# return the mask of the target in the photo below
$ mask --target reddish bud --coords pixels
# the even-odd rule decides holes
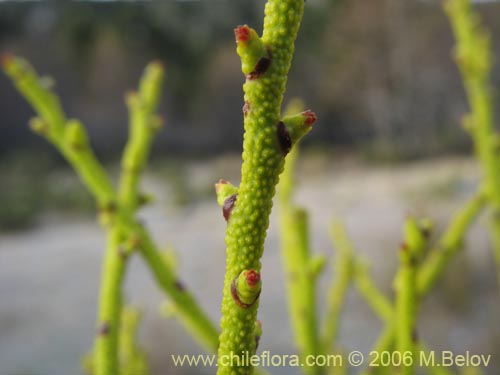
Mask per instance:
[[[248,285],[253,288],[254,287],[259,283],[261,279],[260,275],[257,271],[253,270],[248,270],[250,271],[246,271],[245,278]]]
[[[250,38],[250,28],[246,25],[241,25],[243,26],[238,26],[238,27],[234,29],[235,37],[237,42],[247,42]]]
[[[316,114],[310,110],[307,110],[303,112],[303,114],[305,117],[305,125],[310,126],[311,126],[316,122],[317,118]]]

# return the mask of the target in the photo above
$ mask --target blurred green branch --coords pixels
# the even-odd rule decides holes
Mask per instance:
[[[317,280],[324,264],[324,258],[320,256],[312,256],[310,249],[307,211],[293,204],[294,174],[299,149],[297,144],[286,157],[285,167],[277,187],[277,196],[279,204],[279,219],[281,250],[281,255],[285,276],[285,286],[287,294],[288,308],[295,342],[302,360],[305,364],[305,358],[322,353],[322,346],[318,331],[316,305],[316,292]],[[286,116],[303,110],[303,103],[297,99],[293,99],[288,105],[285,112]],[[318,366],[304,366],[304,372],[311,374],[319,374],[323,372]]]
[[[500,152],[499,148],[500,138],[495,128],[495,124],[493,100],[493,89],[491,85],[491,75],[492,59],[490,34],[482,25],[478,14],[474,12],[470,0],[446,0],[445,9],[452,27],[456,42],[454,53],[455,59],[459,68],[469,103],[472,112],[464,118],[464,126],[469,132],[473,140],[476,156],[482,170],[482,178],[485,192],[489,205],[492,210],[491,219],[491,232],[494,256],[496,261],[498,282],[500,288]]]
[[[95,373],[101,375],[119,374],[120,318],[123,307],[122,294],[122,285],[129,255],[135,250],[139,251],[152,271],[161,288],[167,293],[178,308],[178,316],[195,338],[209,351],[215,351],[218,344],[218,331],[189,292],[175,276],[175,270],[164,260],[141,223],[136,219],[136,212],[142,202],[139,187],[140,174],[147,159],[153,136],[156,132],[160,123],[155,113],[158,104],[163,72],[162,66],[158,62],[151,63],[146,69],[138,92],[127,95],[130,114],[130,137],[123,158],[119,192],[116,192],[106,172],[95,156],[90,146],[85,129],[77,120],[67,120],[57,97],[47,85],[47,80],[40,79],[28,62],[20,58],[8,55],[2,58],[4,70],[22,95],[26,98],[39,115],[31,121],[31,128],[54,145],[78,173],[82,181],[95,198],[99,208],[99,219],[107,233],[107,246],[103,266],[98,319],[98,329],[95,352]]]

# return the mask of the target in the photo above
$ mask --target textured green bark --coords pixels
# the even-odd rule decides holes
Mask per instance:
[[[226,236],[227,251],[226,270],[223,293],[220,343],[218,354],[218,374],[252,374],[252,366],[247,365],[241,366],[226,363],[230,355],[253,355],[256,349],[255,326],[259,300],[247,308],[243,308],[236,303],[231,292],[231,285],[242,271],[249,270],[260,272],[261,267],[260,263],[276,184],[283,169],[285,149],[298,140],[279,136],[281,105],[294,48],[294,44],[302,16],[304,4],[303,0],[269,0],[265,8],[264,31],[261,39],[245,25],[235,30],[238,46],[237,51],[242,59],[243,72],[248,76],[243,88],[245,104],[244,134],[242,176],[237,199],[228,221]],[[254,71],[248,72],[249,61],[255,61]],[[304,114],[301,127],[308,128],[307,118]],[[265,49],[266,55],[262,61],[259,57]]]

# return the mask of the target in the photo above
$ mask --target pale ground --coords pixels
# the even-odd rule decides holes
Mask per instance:
[[[45,216],[36,227],[28,231],[0,234],[0,375],[80,375],[79,359],[91,346],[94,329],[96,299],[104,238],[101,229],[89,219],[78,219],[52,213]],[[332,251],[327,232],[330,220],[336,216],[344,220],[358,252],[373,262],[372,270],[379,285],[391,296],[391,284],[397,263],[397,251],[401,238],[401,222],[407,214],[428,216],[436,220],[437,231],[441,230],[453,212],[474,190],[478,176],[474,163],[464,159],[442,159],[385,167],[368,165],[346,160],[332,162],[324,157],[309,155],[300,166],[296,201],[308,209],[311,217],[312,244],[315,251],[331,255]],[[173,188],[165,186],[165,177],[149,174],[145,189],[156,194],[158,202],[141,213],[160,245],[173,245],[177,249],[182,277],[214,320],[218,319],[225,258],[224,233],[225,223],[214,199],[205,194],[220,177],[238,182],[238,159],[220,159],[187,164],[180,171],[195,201],[181,207],[173,205]],[[483,216],[468,235],[466,252],[453,262],[440,286],[425,300],[419,322],[419,332],[430,348],[493,355],[493,362],[485,373],[495,375],[500,374],[500,300]],[[129,269],[126,294],[131,303],[142,308],[145,317],[141,332],[141,339],[150,356],[156,374],[211,374],[215,369],[174,369],[169,354],[204,353],[173,319],[166,320],[158,315],[159,307],[165,299],[155,286],[140,259],[135,259]],[[270,350],[275,354],[294,353],[286,312],[275,217],[273,214],[263,262],[264,289],[261,298],[260,318],[264,329],[260,350]],[[368,352],[380,329],[380,323],[355,291],[350,290],[341,326],[340,342],[346,351],[357,350]],[[322,276],[318,300],[323,308],[325,291],[331,272]],[[272,371],[277,374],[294,374],[290,369],[277,368]]]

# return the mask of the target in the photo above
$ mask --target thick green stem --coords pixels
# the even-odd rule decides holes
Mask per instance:
[[[242,60],[242,70],[248,76],[244,88],[245,108],[242,178],[237,199],[233,200],[226,233],[227,255],[223,294],[220,343],[218,354],[218,375],[254,373],[251,364],[230,360],[230,355],[243,356],[252,356],[256,351],[255,328],[259,300],[245,306],[238,303],[233,285],[235,279],[246,270],[260,272],[261,266],[260,260],[264,250],[264,245],[275,188],[284,165],[284,156],[298,139],[302,135],[310,129],[312,115],[304,114],[291,120],[290,126],[285,120],[280,121],[281,105],[288,73],[290,66],[296,37],[302,16],[304,4],[303,0],[271,0],[266,3],[263,35],[260,39],[257,34],[247,26],[242,26],[236,29],[235,33],[238,45],[237,51]]]

